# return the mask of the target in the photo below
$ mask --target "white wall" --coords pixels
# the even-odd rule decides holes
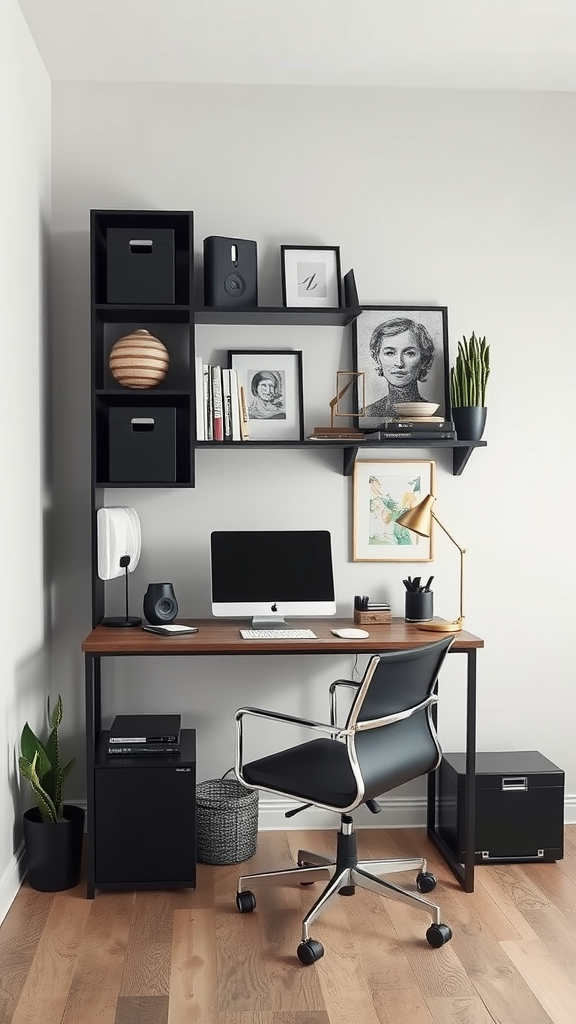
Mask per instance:
[[[486,449],[474,453],[461,478],[450,475],[451,454],[437,454],[437,514],[467,548],[467,624],[487,642],[479,656],[478,749],[538,749],[567,771],[567,794],[576,794],[576,754],[571,733],[575,706],[571,627],[575,603],[569,588],[576,572],[571,522],[557,521],[567,504],[572,468],[574,345],[576,97],[561,95],[317,89],[54,83],[53,140],[55,479],[57,546],[55,677],[73,707],[79,738],[82,725],[82,638],[89,630],[89,208],[194,209],[197,253],[208,234],[234,235],[258,240],[261,304],[280,304],[279,244],[340,244],[344,271],[353,266],[363,303],[447,304],[452,353],[458,338],[474,330],[486,335],[493,348]],[[403,577],[421,566],[351,562],[351,480],[340,475],[341,455],[318,451],[206,451],[198,454],[196,490],[107,491],[107,503],[135,505],[143,525],[143,557],[131,580],[134,613],[150,580],[173,581],[183,617],[209,615],[208,539],[211,528],[326,527],[333,532],[339,613],[350,614],[355,592],[388,598],[396,614],[403,614]],[[213,777],[228,768],[233,759],[233,712],[246,702],[325,716],[325,683],[353,668],[338,659],[264,658],[122,661],[106,667],[103,708],[108,719],[117,711],[178,711],[199,730],[199,778]],[[197,332],[200,351],[210,360],[232,348],[270,346],[303,349],[307,429],[326,421],[337,367],[350,368],[349,335],[339,329],[201,328]],[[449,658],[443,689],[441,735],[446,750],[463,746],[464,658]],[[458,554],[438,531],[434,566],[437,613],[456,614]],[[383,450],[371,450],[363,458],[386,458]]]
[[[35,728],[42,726],[49,680],[46,628],[48,554],[45,541],[51,507],[47,478],[49,466],[49,425],[45,397],[47,382],[46,326],[47,318],[47,286],[46,275],[50,202],[50,81],[15,0],[0,0],[0,136],[3,154],[0,160],[0,192],[2,199],[0,246],[0,300],[2,343],[2,383],[0,407],[0,534],[3,540],[0,597],[0,750],[4,752],[0,781],[0,921],[18,889],[18,861],[22,851],[21,811],[32,800],[26,790],[20,799],[17,762],[20,731],[27,718]]]

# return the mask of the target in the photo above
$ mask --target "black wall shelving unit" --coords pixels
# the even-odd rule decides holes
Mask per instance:
[[[452,474],[461,475],[474,449],[486,446],[486,441],[472,442],[444,439],[438,441],[411,439],[354,444],[348,441],[238,442],[196,441],[195,386],[195,325],[312,326],[348,327],[362,311],[360,307],[350,306],[334,309],[297,308],[293,307],[217,308],[194,307],[194,269],[193,212],[186,211],[92,210],[90,216],[91,300],[92,454],[93,562],[96,566],[96,541],[95,510],[100,504],[103,488],[132,487],[192,488],[195,484],[195,449],[264,448],[335,448],[342,451],[342,471],[345,476],[352,474],[354,462],[360,450],[425,449],[452,449]],[[174,302],[108,302],[108,254],[107,233],[110,228],[123,229],[141,236],[156,229],[171,229],[174,240]],[[110,479],[110,411],[140,409],[144,406],[151,410],[174,410],[175,428],[175,479]],[[148,330],[166,345],[170,358],[169,370],[161,383],[150,389],[131,389],[121,386],[111,374],[108,363],[111,347],[123,336],[141,328]],[[93,617],[96,624],[104,614],[103,584],[93,573]]]

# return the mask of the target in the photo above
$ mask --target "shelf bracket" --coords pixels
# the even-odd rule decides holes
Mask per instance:
[[[461,475],[474,449],[475,445],[472,445],[468,447],[455,447],[453,450],[453,475],[457,476]]]
[[[353,445],[343,447],[343,476],[350,476],[352,473],[358,450],[358,445]]]

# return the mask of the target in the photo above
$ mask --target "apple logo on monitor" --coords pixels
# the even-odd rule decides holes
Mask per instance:
[[[277,606],[276,602],[271,605],[271,609],[270,610],[275,613],[276,611],[277,613]]]

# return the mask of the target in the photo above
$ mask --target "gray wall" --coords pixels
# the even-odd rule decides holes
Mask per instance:
[[[576,146],[574,96],[533,94],[55,83],[53,87],[53,151],[56,639],[54,677],[72,705],[79,736],[82,728],[82,639],[89,629],[89,348],[88,226],[89,208],[194,209],[197,257],[208,234],[234,235],[258,240],[261,304],[280,304],[279,246],[283,243],[340,245],[344,272],[353,266],[362,303],[447,304],[452,354],[462,334],[484,333],[493,346],[486,450],[476,451],[460,479],[450,475],[450,454],[437,454],[437,514],[467,549],[466,611],[469,628],[487,641],[479,657],[478,738],[479,749],[539,749],[567,771],[567,794],[576,794],[576,756],[570,730],[575,704],[570,629],[575,600],[564,591],[576,572],[573,533],[555,515],[566,506],[572,466],[573,319]],[[355,592],[388,598],[396,614],[403,613],[403,577],[419,566],[351,561],[351,480],[340,475],[340,455],[323,451],[244,452],[199,452],[196,490],[107,491],[107,504],[133,504],[142,521],[144,553],[130,583],[136,612],[149,580],[172,580],[184,617],[209,615],[208,537],[212,528],[326,527],[333,535],[339,613],[350,615]],[[233,762],[233,710],[249,702],[324,717],[326,682],[353,669],[348,660],[247,658],[117,662],[106,670],[103,707],[107,718],[119,711],[178,711],[199,730],[199,778],[218,776]],[[202,328],[197,331],[198,347],[208,362],[240,347],[289,347],[303,350],[307,430],[326,421],[337,368],[351,366],[349,332],[327,328]],[[449,662],[443,685],[441,736],[446,750],[463,746],[464,660],[455,656]],[[450,616],[457,612],[458,556],[438,530],[435,566],[436,612]],[[421,799],[423,787],[416,785],[397,797],[409,821],[410,797]],[[406,451],[362,450],[363,459],[406,458]],[[110,583],[110,608],[123,597],[121,586]]]
[[[0,252],[0,307],[2,319],[2,398],[0,402],[0,534],[2,538],[2,578],[0,586],[0,749],[3,755],[0,777],[0,922],[14,897],[19,886],[19,859],[22,854],[22,810],[32,802],[27,784],[20,790],[17,761],[20,735],[25,719],[36,729],[43,726],[50,671],[47,634],[49,630],[49,549],[44,541],[49,529],[51,495],[48,482],[50,437],[47,404],[47,258],[50,209],[50,82],[15,0],[1,0],[0,5],[0,137],[3,151],[0,161],[0,190],[3,200]]]

